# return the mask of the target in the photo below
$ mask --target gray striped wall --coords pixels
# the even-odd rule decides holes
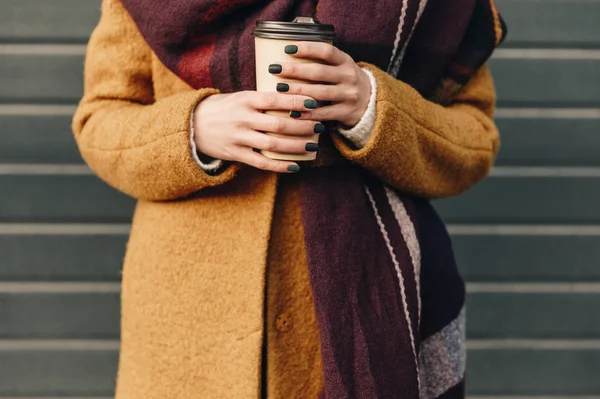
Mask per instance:
[[[462,270],[469,282],[469,392],[474,398],[530,398],[542,396],[600,398],[600,116],[600,0],[496,0],[511,28],[508,42],[491,61],[499,92],[498,123],[502,130],[503,146],[498,165],[489,179],[463,197],[441,202],[437,206],[448,222]],[[99,0],[0,0],[0,398],[84,397],[105,398],[112,396],[118,349],[118,321],[119,269],[134,202],[104,185],[83,166],[72,141],[68,122],[82,90],[82,63],[85,41],[98,17]]]

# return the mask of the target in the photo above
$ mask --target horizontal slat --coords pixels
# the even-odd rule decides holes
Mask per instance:
[[[597,112],[597,117],[580,118],[575,111],[571,117],[560,117],[552,116],[552,111],[532,117],[501,116],[496,119],[500,131],[502,144],[498,159],[498,165],[555,165],[559,166],[600,165],[600,111]],[[556,110],[555,115],[560,114],[561,110]]]
[[[468,356],[468,389],[471,394],[488,395],[507,395],[511,394],[530,395],[583,395],[600,394],[600,380],[597,373],[600,368],[600,350],[583,349],[579,350],[552,350],[501,349],[497,350],[470,350]]]
[[[597,377],[597,371],[600,366],[600,350],[549,350],[502,349],[498,350],[469,350],[468,377],[469,393],[476,395],[591,395],[600,393],[600,381]],[[117,351],[62,351],[41,350],[37,351],[8,351],[0,354],[0,371],[4,377],[0,381],[0,395],[62,395],[109,396],[113,393],[117,359]]]
[[[500,58],[501,53],[491,61],[491,67],[495,78],[499,105],[522,106],[532,105],[551,106],[587,106],[600,104],[600,59],[573,58],[577,55],[561,54],[553,55],[553,51],[548,51],[547,58]],[[535,55],[536,50],[527,50],[526,54]],[[566,57],[563,59],[551,59],[560,55]]]
[[[522,169],[526,176],[519,176],[520,169],[515,170],[498,168],[497,176],[489,178],[462,196],[436,202],[436,206],[449,223],[564,223],[585,224],[600,223],[600,209],[597,205],[600,201],[600,169],[566,170],[542,169]],[[26,174],[22,175],[0,174],[0,187],[11,187],[10,191],[0,197],[0,221],[21,222],[25,221],[104,222],[122,222],[130,219],[134,205],[134,201],[108,186],[92,175],[52,175],[42,176]]]
[[[125,222],[130,221],[135,201],[113,189],[94,176],[90,175],[57,175],[53,176],[19,175],[0,175],[0,187],[11,188],[0,196],[0,221],[9,221],[13,222],[32,221],[97,222],[107,223],[112,222]]]
[[[119,338],[119,283],[109,286],[95,284],[57,284],[47,283],[46,285],[18,284],[3,285],[0,294],[0,338]],[[473,289],[469,284],[468,305],[468,338],[538,338],[551,339],[580,338],[599,339],[600,335],[600,292],[554,292],[536,293],[535,289],[521,292],[504,292],[500,289],[488,291]]]
[[[557,294],[481,293],[471,293],[468,297],[468,333],[471,338],[600,338],[600,313],[596,310],[600,308],[600,294],[561,293]]]
[[[2,257],[0,271],[0,279],[11,281],[44,281],[48,280],[69,281],[119,281],[122,261],[125,249],[126,235],[100,235],[0,235],[0,253]]]
[[[113,293],[37,293],[25,292],[21,293],[0,293],[0,337],[7,338],[117,338],[119,325],[119,292]]]
[[[57,115],[37,114],[19,114],[13,115],[0,113],[0,163],[18,162],[59,163],[82,163],[81,158],[77,150],[70,127],[71,121],[71,114]]]
[[[600,13],[600,2],[591,0],[496,0],[496,4],[508,25],[509,31],[506,44],[522,46],[529,45],[540,46],[584,46],[600,46],[600,26],[597,22],[597,17]]]
[[[467,281],[600,281],[600,253],[599,236],[576,236],[560,235],[552,236],[530,235],[502,235],[490,234],[474,235],[452,234],[453,244],[458,263]]]
[[[49,41],[72,42],[85,42],[93,27],[97,23],[100,13],[100,0],[2,0],[0,4],[0,41],[28,41],[32,42]]]
[[[55,350],[35,350],[23,351],[1,350],[0,355],[0,395],[27,396],[83,396],[87,397],[102,396],[112,396],[114,391],[118,355],[116,350],[65,351]]]
[[[12,54],[8,52],[0,52],[0,102],[46,102],[75,103],[81,97],[83,77],[83,55],[63,54],[59,55],[45,54],[40,55],[32,54]]]
[[[600,104],[600,85],[594,83],[600,81],[600,58],[585,58],[587,53],[572,55],[550,51],[541,55],[542,58],[524,58],[520,55],[516,58],[512,58],[511,53],[506,50],[492,61],[492,68],[496,78],[499,104],[514,106],[590,106]],[[82,94],[82,69],[83,55],[71,54],[65,49],[64,54],[56,55],[51,50],[44,54],[13,54],[9,51],[0,53],[0,102],[48,102],[75,103]],[[536,54],[536,50],[532,50],[521,55]]]
[[[556,223],[593,224],[600,221],[600,177],[586,177],[585,174],[595,170],[582,170],[583,177],[572,176],[556,177],[490,177],[462,196],[436,202],[436,207],[448,223],[503,223],[507,224],[532,223]],[[547,173],[548,176],[559,175],[562,171],[553,169],[533,170],[524,169],[524,172]]]

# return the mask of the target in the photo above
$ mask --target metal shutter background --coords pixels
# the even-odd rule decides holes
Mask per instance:
[[[600,395],[600,202],[600,23],[600,0],[496,0],[510,27],[509,40],[492,60],[499,96],[498,120],[504,145],[492,176],[465,196],[437,203],[452,233],[459,262],[469,283],[469,391],[472,397],[560,395]],[[0,0],[0,397],[109,397],[113,394],[118,347],[118,279],[133,201],[105,186],[83,166],[70,134],[70,118],[82,91],[82,65],[85,42],[99,15],[99,0]]]

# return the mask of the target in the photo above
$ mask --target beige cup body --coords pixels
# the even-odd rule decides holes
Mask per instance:
[[[296,41],[268,39],[255,37],[257,91],[266,92],[276,92],[277,83],[284,82],[301,82],[301,81],[290,79],[283,79],[268,72],[269,65],[289,62],[304,63],[309,63],[314,61],[299,59],[286,54],[284,50],[287,45],[296,43]],[[271,159],[295,161],[307,161],[316,160],[317,153],[298,154],[285,154],[267,151],[260,151],[263,155]],[[310,141],[318,142],[319,137],[318,133],[312,136],[298,136],[280,135],[269,132],[265,133],[271,135],[278,137],[284,137],[305,142]],[[265,113],[272,115],[289,117],[290,110],[284,110],[280,111],[270,111]]]

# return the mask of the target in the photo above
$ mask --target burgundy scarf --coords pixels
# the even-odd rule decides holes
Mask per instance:
[[[310,277],[319,327],[325,384],[322,397],[330,399],[375,398],[464,398],[464,352],[461,322],[465,296],[464,285],[456,268],[449,238],[440,219],[427,201],[413,199],[394,191],[356,166],[344,165],[308,169],[301,174],[302,211]],[[373,64],[414,87],[425,97],[442,104],[449,103],[504,38],[505,28],[491,0],[355,0],[122,0],[145,39],[165,65],[194,88],[213,87],[225,92],[255,89],[253,26],[257,20],[291,21],[297,16],[313,16],[322,22],[335,25],[337,34],[336,45],[355,59]]]

